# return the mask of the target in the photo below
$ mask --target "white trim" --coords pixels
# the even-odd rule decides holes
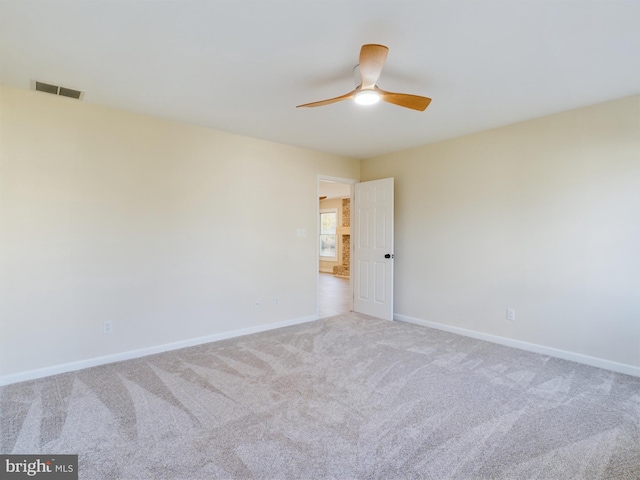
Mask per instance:
[[[440,330],[510,347],[563,359],[624,374],[640,377],[640,367],[616,362],[599,358],[545,346],[471,330],[430,321],[415,318],[400,314],[394,314],[394,320],[402,321]]]
[[[361,180],[340,177],[328,176],[319,174],[318,177],[318,182],[322,181],[349,184],[353,184],[361,182],[359,181]]]
[[[319,316],[315,315],[280,322],[241,329],[160,345],[93,358],[14,374],[0,376],[0,386],[6,385],[74,371],[96,366],[133,359],[146,356],[222,340],[266,331],[309,322],[317,320]]]

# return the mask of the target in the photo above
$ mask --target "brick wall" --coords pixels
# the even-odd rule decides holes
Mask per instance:
[[[351,252],[350,243],[350,235],[342,235],[341,247],[342,255],[342,265],[336,266],[333,269],[333,274],[339,276],[346,277],[350,277],[350,256]],[[348,198],[342,200],[342,226],[350,226],[350,199]]]

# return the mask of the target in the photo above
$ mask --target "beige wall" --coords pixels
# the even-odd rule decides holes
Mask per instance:
[[[317,175],[359,179],[359,161],[133,114],[30,91],[0,88],[0,246],[1,250],[0,319],[0,376],[277,322],[314,317],[316,312],[317,226]],[[102,334],[104,321],[113,321],[114,334]],[[307,228],[307,237],[297,237],[297,228]],[[254,300],[261,300],[261,308],[255,309]]]
[[[376,158],[358,161],[100,107],[58,97],[1,87],[0,96],[0,377],[233,331],[311,318],[315,315],[317,177],[321,175],[368,180],[392,176],[396,178],[396,313],[400,316],[536,344],[632,366],[640,367],[640,97],[636,96]],[[505,320],[505,308],[516,308],[516,321]],[[113,321],[114,334],[102,334],[104,321]],[[307,237],[297,237],[297,228],[307,228]]]
[[[640,96],[636,96],[362,161],[361,180],[392,177],[396,178],[395,271],[395,311],[399,315],[536,344],[632,366],[640,366]],[[514,323],[504,318],[507,307],[517,310]]]

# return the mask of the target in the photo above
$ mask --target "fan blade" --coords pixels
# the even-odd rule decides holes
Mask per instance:
[[[379,92],[383,101],[404,107],[420,111],[424,111],[431,102],[431,98],[414,95],[398,93],[388,92],[382,90],[375,86],[375,90]]]
[[[306,107],[316,107],[330,104],[349,99],[354,97],[356,92],[360,89],[355,89],[353,91],[341,96],[325,100],[310,103],[299,105],[295,108]]]
[[[376,44],[367,44],[362,46],[359,61],[359,67],[362,79],[361,88],[364,89],[372,89],[374,86],[382,70],[388,54],[388,47]]]

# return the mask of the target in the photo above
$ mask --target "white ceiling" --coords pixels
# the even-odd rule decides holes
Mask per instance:
[[[350,197],[351,193],[351,185],[349,184],[336,182],[320,181],[319,184],[318,193],[320,197],[326,196],[328,200],[330,199],[343,198]]]
[[[0,84],[28,90],[33,79],[86,91],[83,101],[356,158],[364,158],[633,94],[640,93],[640,1],[599,0],[514,1],[333,1],[311,0],[281,1],[126,1],[100,0],[66,1],[0,0]],[[312,109],[294,109],[299,104],[337,96],[354,89],[352,70],[357,63],[362,43],[383,43],[391,49],[378,84],[382,89],[431,97],[433,101],[424,113],[384,103],[365,108],[348,101]]]

